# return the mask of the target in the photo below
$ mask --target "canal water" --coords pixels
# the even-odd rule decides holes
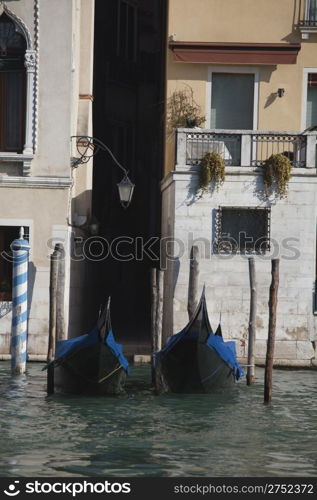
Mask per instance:
[[[0,365],[0,476],[12,477],[75,476],[202,476],[206,477],[225,476],[239,477],[252,476],[317,476],[317,371],[274,370],[273,405],[263,406],[263,369],[257,368],[257,383],[247,388],[243,379],[229,392],[211,395],[168,395],[156,396],[149,390],[150,366],[133,367],[129,382],[127,396],[102,398],[69,396],[45,396],[45,372],[41,372],[42,364],[29,364],[27,376],[11,379],[9,363],[3,361]]]

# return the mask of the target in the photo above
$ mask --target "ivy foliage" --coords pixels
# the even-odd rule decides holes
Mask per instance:
[[[225,178],[225,163],[222,157],[218,153],[214,152],[207,152],[203,157],[200,164],[198,190],[201,198],[209,189],[211,183],[213,186],[217,191],[224,182]]]
[[[264,191],[267,198],[274,190],[281,199],[287,197],[288,191],[288,186],[291,175],[292,164],[288,157],[281,153],[272,155],[265,161],[264,168]]]

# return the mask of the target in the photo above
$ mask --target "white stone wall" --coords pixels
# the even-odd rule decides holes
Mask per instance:
[[[215,211],[220,206],[260,207],[271,206],[271,238],[276,242],[268,255],[255,255],[258,289],[256,354],[258,362],[263,362],[266,354],[266,343],[268,328],[268,304],[272,256],[280,258],[280,282],[278,300],[277,334],[275,352],[276,363],[283,365],[310,365],[316,363],[314,344],[316,340],[316,318],[313,313],[313,299],[316,259],[316,225],[317,181],[314,171],[307,169],[294,169],[287,199],[266,201],[258,192],[264,187],[260,173],[236,167],[226,167],[226,181],[219,190],[205,195],[200,199],[195,198],[195,188],[197,181],[197,171],[190,172],[188,167],[177,167],[176,171],[168,175],[162,183],[163,205],[173,220],[176,259],[167,266],[165,285],[165,310],[164,327],[166,336],[182,329],[188,320],[187,301],[189,270],[189,254],[192,243],[198,244],[201,250],[200,271],[200,289],[206,283],[206,295],[211,325],[215,329],[219,323],[220,311],[224,338],[236,340],[238,354],[241,359],[247,356],[247,344],[250,294],[247,255],[221,255],[212,253],[212,242],[215,235]],[[294,259],[295,251],[287,249],[286,244],[294,246],[298,255]],[[185,246],[178,256],[178,241]],[[167,227],[163,225],[163,236],[170,235]],[[287,244],[286,238],[296,238]],[[166,304],[172,300],[173,307]]]

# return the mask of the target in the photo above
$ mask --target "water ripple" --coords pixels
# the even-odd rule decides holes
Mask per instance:
[[[147,385],[150,378],[149,367],[135,367],[128,388],[128,395],[117,398],[103,398],[68,396],[45,396],[45,377],[39,364],[29,364],[27,377],[11,378],[8,363],[0,363],[0,370],[0,476],[7,476],[175,476],[229,476],[233,477],[258,476],[317,476],[316,436],[317,396],[317,371],[274,371],[273,404],[269,406],[263,405],[263,370],[258,368],[256,385],[248,388],[242,381],[229,393],[210,395],[172,395],[154,396]]]

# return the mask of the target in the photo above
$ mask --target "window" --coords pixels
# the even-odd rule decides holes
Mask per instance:
[[[253,129],[254,105],[254,83],[255,79],[254,74],[222,73],[213,72],[212,77],[211,117],[211,129]]]
[[[258,125],[259,72],[259,69],[252,66],[224,66],[213,66],[208,69],[207,98],[206,101],[206,121],[212,129],[256,130]]]
[[[313,126],[317,126],[317,73],[308,73],[307,82],[307,93],[306,116],[306,129]]]
[[[299,28],[303,39],[308,39],[310,34],[313,34],[317,32],[317,0],[305,0],[304,18],[299,21]]]
[[[19,234],[20,226],[0,226],[0,301],[12,301],[12,257],[11,244],[15,239],[19,238]],[[24,239],[29,240],[29,227],[24,227]]]
[[[137,7],[133,1],[124,0],[120,0],[118,10],[118,19],[117,42],[117,55],[122,59],[130,61],[136,61],[137,39]]]
[[[307,7],[306,5],[307,12],[306,17],[306,21],[313,24],[317,24],[317,0],[307,0]]]
[[[23,148],[25,135],[25,112],[26,90],[26,73],[24,65],[24,57],[26,49],[26,43],[23,37],[16,30],[15,25],[5,13],[0,18],[0,151],[21,153]]]
[[[219,207],[217,215],[217,243],[216,248],[218,252],[229,253],[264,253],[270,249],[270,208],[230,207]]]

